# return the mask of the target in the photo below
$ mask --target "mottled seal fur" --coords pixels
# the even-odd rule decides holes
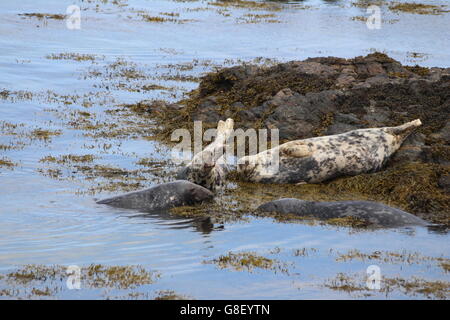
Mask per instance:
[[[213,198],[213,193],[206,188],[184,180],[178,180],[176,181],[157,185],[147,189],[135,192],[128,193],[118,196],[98,201],[97,204],[104,204],[119,208],[134,209],[148,211],[168,209],[173,207],[196,204]]]
[[[369,201],[350,201],[322,202],[308,201],[291,198],[286,198],[268,202],[258,207],[257,211],[264,212],[275,212],[285,214],[293,214],[301,216],[309,216],[324,220],[333,218],[354,217],[362,220],[374,226],[390,228],[409,226],[426,226],[431,224],[418,217],[404,211],[380,203]]]
[[[351,176],[369,172],[374,172],[382,168],[392,154],[397,150],[408,135],[421,125],[421,121],[418,119],[396,127],[386,127],[354,130],[341,134],[313,138],[288,142],[279,146],[257,154],[240,158],[238,166],[238,175],[241,180],[264,183],[319,183],[340,176]],[[279,161],[278,170],[267,170],[278,155]]]
[[[233,138],[233,130],[234,122],[231,118],[224,121],[220,120],[217,128],[215,140],[202,151],[198,153],[193,157],[192,161],[179,171],[177,177],[179,179],[184,179],[214,191],[223,186],[228,172],[228,168],[226,164],[224,155],[226,146],[231,138]]]

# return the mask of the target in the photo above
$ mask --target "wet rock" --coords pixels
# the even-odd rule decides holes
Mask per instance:
[[[198,90],[192,91],[188,98],[179,102],[185,109],[155,113],[157,121],[167,138],[173,130],[182,126],[192,129],[192,119],[216,124],[218,120],[230,117],[235,119],[235,128],[278,128],[281,142],[324,135],[338,134],[355,129],[394,126],[419,118],[423,124],[403,145],[384,167],[376,172],[354,177],[346,177],[329,183],[330,190],[343,190],[375,199],[380,199],[401,204],[402,208],[413,213],[436,213],[437,220],[449,225],[450,199],[448,194],[443,195],[443,187],[447,188],[446,179],[441,177],[447,175],[450,169],[450,68],[428,68],[417,66],[404,66],[381,52],[350,59],[334,57],[320,57],[282,63],[270,67],[243,65],[216,71],[203,77]],[[322,191],[327,186],[320,186]]]
[[[450,144],[450,121],[448,121],[444,127],[438,132],[438,137],[442,139],[446,144]]]
[[[346,114],[342,113],[336,113],[334,117],[334,123],[330,126],[328,128],[326,132],[327,135],[332,135],[361,128],[363,127],[361,120],[356,117],[356,115],[350,113]]]
[[[445,175],[441,176],[438,182],[438,184],[445,192],[450,193],[450,174]]]
[[[291,140],[310,137],[323,134],[335,134],[362,127],[394,126],[415,118],[421,118],[424,125],[420,130],[428,135],[437,134],[447,142],[449,138],[448,128],[439,133],[436,129],[444,127],[443,119],[450,117],[448,93],[450,89],[450,81],[444,79],[444,75],[450,73],[447,69],[402,66],[399,62],[381,53],[373,53],[368,55],[349,59],[333,57],[321,57],[283,63],[270,67],[263,67],[244,65],[227,68],[209,74],[203,77],[198,90],[185,103],[191,106],[189,121],[200,120],[207,122],[216,122],[227,117],[235,118],[237,126],[244,128],[254,127],[256,122],[260,127],[279,127],[281,140]],[[351,114],[358,119],[351,121],[345,120],[342,114]],[[413,158],[417,157],[419,151],[415,149]]]
[[[348,86],[355,81],[356,81],[355,77],[349,74],[343,73],[337,79],[337,87],[344,87]]]

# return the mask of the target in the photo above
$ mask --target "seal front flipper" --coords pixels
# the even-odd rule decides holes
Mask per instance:
[[[226,175],[224,152],[231,139],[234,137],[233,132],[234,123],[233,119],[230,118],[225,121],[220,120],[218,123],[215,140],[202,151],[198,152],[186,166],[178,172],[177,178],[187,180],[211,190],[215,190],[224,184]]]
[[[282,144],[279,149],[280,155],[290,157],[300,158],[312,156],[314,152],[311,147],[301,141],[294,141]]]

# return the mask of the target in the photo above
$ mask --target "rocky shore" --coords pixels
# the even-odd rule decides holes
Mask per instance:
[[[359,128],[394,126],[420,117],[424,125],[414,134],[410,136],[384,169],[380,172],[338,179],[317,186],[319,190],[332,193],[338,191],[361,194],[371,199],[399,206],[403,209],[436,222],[450,224],[450,68],[428,68],[417,66],[406,66],[382,53],[373,53],[366,56],[347,59],[332,57],[309,58],[303,61],[293,61],[270,66],[242,65],[223,69],[206,75],[202,78],[198,89],[191,91],[188,98],[173,104],[161,102],[141,103],[139,110],[152,113],[159,125],[158,132],[163,139],[167,139],[175,128],[185,127],[192,128],[192,121],[202,120],[205,127],[214,126],[219,119],[234,118],[237,128],[278,128],[281,142],[285,141],[340,133]]]

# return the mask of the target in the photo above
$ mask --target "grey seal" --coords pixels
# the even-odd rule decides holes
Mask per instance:
[[[233,139],[233,132],[234,120],[229,118],[225,121],[220,120],[217,127],[215,140],[202,151],[196,154],[188,164],[178,172],[177,179],[182,179],[190,181],[213,191],[222,188],[225,181],[228,170],[227,164],[225,162],[224,151],[230,139]]]
[[[390,157],[398,149],[409,134],[423,123],[417,119],[399,126],[364,129],[359,129],[336,135],[316,137],[288,142],[274,148],[252,155],[241,158],[238,165],[238,178],[245,181],[263,183],[318,183],[341,176],[353,176],[363,173],[379,171]],[[275,168],[274,161],[278,164]]]
[[[213,199],[214,196],[212,192],[201,186],[185,180],[178,180],[176,181],[157,185],[144,190],[128,193],[114,197],[101,200],[96,203],[100,204],[104,204],[120,208],[131,209],[135,209],[147,211],[162,210],[180,206],[197,204],[205,201]]]
[[[285,214],[291,213],[300,216],[309,216],[324,220],[333,218],[354,217],[365,221],[371,225],[381,227],[391,228],[409,226],[429,226],[431,224],[420,218],[404,211],[380,203],[369,201],[348,201],[322,202],[308,201],[292,198],[285,198],[268,202],[258,207],[256,211],[263,212],[275,212]]]

